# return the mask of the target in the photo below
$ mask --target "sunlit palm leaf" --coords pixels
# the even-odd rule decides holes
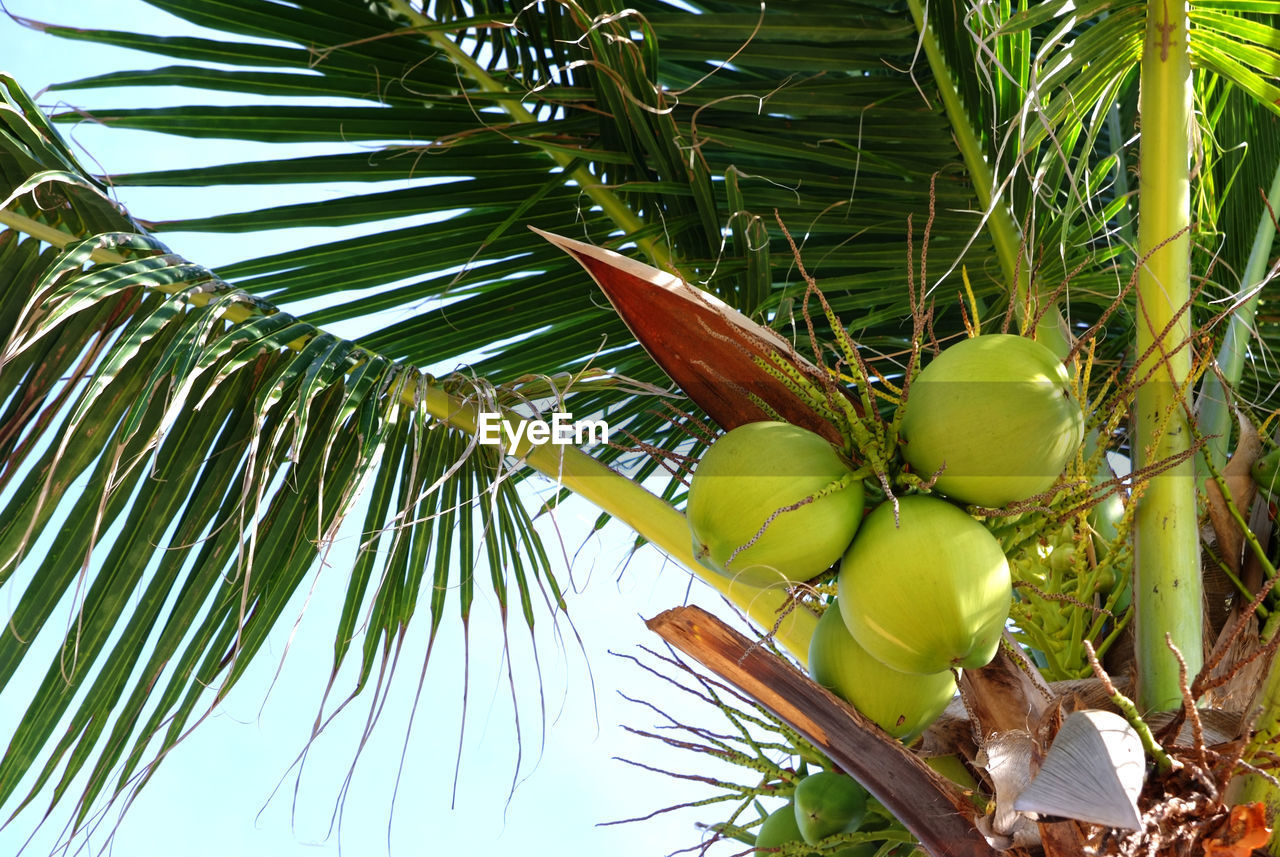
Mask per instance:
[[[10,409],[3,428],[7,451],[29,448],[47,425],[62,425],[64,435],[29,464],[3,472],[12,498],[0,530],[0,558],[6,580],[26,561],[29,578],[0,646],[5,683],[66,592],[78,592],[74,624],[0,767],[0,799],[7,799],[29,766],[42,757],[64,715],[71,713],[71,726],[46,759],[36,787],[60,771],[56,799],[86,763],[94,768],[81,808],[86,811],[124,758],[121,783],[157,752],[150,739],[164,732],[161,754],[212,700],[220,699],[242,674],[367,484],[376,485],[339,629],[334,672],[348,652],[357,615],[370,617],[359,682],[395,647],[424,587],[433,587],[431,624],[439,625],[453,580],[432,580],[432,550],[450,558],[461,580],[456,608],[468,616],[478,559],[489,553],[493,588],[504,605],[512,585],[530,622],[534,588],[548,586],[541,598],[559,605],[559,592],[540,551],[527,548],[533,532],[493,451],[428,416],[421,402],[422,375],[278,313],[233,325],[224,312],[245,300],[204,270],[171,257],[150,239],[120,235],[34,256],[33,242],[5,232],[6,271],[28,273],[7,283],[5,315],[13,317],[13,296],[29,295],[4,352],[1,398],[30,406]],[[89,253],[105,244],[130,261],[93,265]],[[455,531],[455,519],[469,520],[471,499],[478,498],[480,519]],[[65,521],[53,514],[68,491],[76,498]],[[103,341],[96,355],[67,345],[92,341],[91,330]],[[181,289],[171,297],[153,288],[158,281]],[[192,305],[196,291],[213,297],[202,306]],[[72,702],[85,684],[93,683],[83,703]]]
[[[290,11],[307,22],[278,20],[275,38],[304,44],[292,53],[270,52],[271,63],[334,82],[333,96],[350,94],[349,75],[364,69],[367,97],[384,107],[352,105],[350,119],[367,115],[390,143],[356,145],[357,153],[137,176],[138,184],[305,181],[329,177],[367,180],[451,178],[450,184],[239,215],[155,224],[156,229],[238,230],[301,223],[370,223],[411,209],[459,212],[444,223],[404,227],[222,267],[219,275],[278,303],[330,298],[306,317],[317,323],[359,320],[366,348],[419,365],[451,367],[465,354],[475,371],[495,380],[581,368],[583,358],[604,347],[595,364],[650,383],[665,380],[568,261],[530,239],[525,224],[618,247],[618,226],[660,267],[672,256],[685,275],[759,318],[791,331],[804,287],[771,213],[776,209],[803,241],[806,262],[846,322],[880,349],[898,346],[905,332],[907,220],[914,216],[919,237],[927,211],[919,197],[940,173],[931,239],[932,271],[948,270],[979,228],[970,190],[954,169],[955,151],[945,118],[919,96],[920,68],[910,77],[892,69],[910,67],[916,46],[909,16],[868,8],[851,17],[842,4],[761,14],[756,3],[717,6],[717,27],[660,3],[640,5],[664,49],[617,39],[642,18],[597,23],[571,15],[540,17],[529,38],[505,26],[464,26],[455,38],[488,41],[519,64],[451,65],[432,31],[405,32],[409,19],[356,15],[362,26],[378,19],[388,38],[362,43],[319,8]],[[95,119],[111,124],[275,140],[282,132],[279,107],[94,110]],[[210,7],[167,3],[170,12],[258,37],[268,18],[261,0]],[[614,415],[638,436],[667,448],[684,438],[666,417],[647,416],[633,403]],[[185,40],[175,43],[176,55],[258,65],[262,49]],[[998,303],[1005,286],[981,260],[985,243],[979,233],[972,264],[978,297]],[[166,49],[152,38],[78,31],[75,36]],[[797,54],[828,70],[824,76],[796,77]],[[128,73],[130,83],[165,83],[172,71]],[[311,126],[310,139],[351,140],[340,128]],[[953,293],[943,292],[941,330],[959,328],[959,314],[945,312]],[[418,46],[413,64],[384,49],[389,42]],[[519,99],[553,107],[538,116],[511,106]],[[262,84],[249,76],[217,79],[256,92]],[[707,79],[706,56],[734,60]],[[476,343],[519,343],[476,357]],[[516,5],[493,17],[504,25],[521,12]],[[288,108],[313,117],[324,111],[308,105]],[[444,22],[455,14],[443,4],[432,11]],[[509,113],[474,111],[496,102]],[[375,289],[352,299],[348,290]]]
[[[142,235],[116,231],[55,248],[7,230],[0,234],[6,340],[0,359],[0,401],[7,402],[0,428],[0,488],[8,501],[0,526],[0,582],[16,582],[20,594],[0,644],[0,687],[9,684],[28,647],[67,596],[74,597],[73,620],[0,765],[0,801],[25,804],[49,784],[54,802],[86,771],[88,783],[75,797],[81,824],[99,796],[110,796],[150,768],[242,675],[295,593],[318,564],[365,485],[374,485],[336,639],[334,674],[363,634],[357,690],[399,645],[424,587],[429,587],[432,636],[450,602],[468,619],[479,565],[489,558],[490,585],[503,606],[514,593],[525,621],[532,622],[534,594],[557,611],[565,606],[514,484],[495,451],[426,414],[424,375],[264,305]],[[92,220],[109,220],[117,230],[134,226],[86,182],[64,185],[49,167],[78,168],[15,90],[4,166],[29,159],[38,182],[20,181],[10,210],[43,226],[86,233]],[[461,394],[493,396],[461,378],[445,383]],[[38,772],[25,796],[14,792],[30,771]]]
[[[1131,276],[1134,262],[1129,207],[1123,195],[1136,189],[1136,180],[1128,174],[1137,160],[1137,61],[1144,21],[1142,5],[1126,0],[1084,4],[1038,4],[1011,16],[998,32],[1005,36],[1044,31],[1033,68],[1037,96],[1026,100],[1019,119],[1027,132],[1020,146],[1040,152],[1027,160],[1037,168],[1036,178],[1043,190],[1043,244],[1059,248],[1063,265],[1051,267],[1059,274],[1069,272],[1073,246],[1090,248],[1094,264],[1073,279],[1071,295],[1112,293]],[[1193,4],[1191,54],[1198,66],[1195,81],[1201,121],[1199,161],[1194,190],[1196,271],[1204,288],[1192,316],[1204,325],[1230,306],[1223,299],[1236,293],[1258,219],[1265,215],[1262,198],[1280,161],[1280,123],[1269,87],[1274,87],[1280,31],[1273,9],[1252,3]],[[1264,358],[1240,381],[1245,398],[1261,405],[1272,393],[1274,370]],[[1258,330],[1266,342],[1274,330],[1265,324]],[[1074,150],[1086,155],[1065,159]],[[1103,264],[1116,266],[1108,275]]]
[[[887,282],[904,283],[905,218],[925,216],[915,201],[933,173],[948,169],[955,157],[945,120],[924,102],[911,79],[886,67],[886,61],[910,65],[916,39],[908,16],[869,7],[852,16],[841,4],[760,14],[757,3],[718,6],[715,26],[655,2],[616,22],[539,11],[537,40],[503,26],[465,27],[455,38],[485,40],[493,51],[492,78],[468,81],[425,34],[401,29],[424,19],[359,13],[351,30],[335,28],[331,12],[346,2],[291,12],[275,24],[273,38],[300,43],[290,72],[212,73],[197,69],[145,71],[91,81],[93,85],[193,83],[277,96],[303,73],[313,81],[306,93],[351,96],[350,76],[363,68],[365,107],[261,107],[98,110],[93,117],[108,124],[252,139],[384,140],[358,161],[332,157],[283,160],[267,168],[246,166],[113,178],[118,184],[304,180],[342,175],[365,180],[449,177],[450,185],[348,198],[247,214],[155,224],[156,228],[233,231],[312,223],[353,224],[414,212],[462,210],[448,221],[344,242],[325,253],[305,250],[224,268],[220,275],[284,302],[418,276],[393,293],[332,304],[317,319],[326,323],[398,307],[425,305],[424,310],[367,338],[365,345],[422,365],[448,361],[469,350],[459,341],[440,341],[452,318],[489,315],[485,302],[511,301],[502,336],[531,335],[520,347],[546,356],[540,369],[560,369],[593,347],[603,333],[619,346],[629,339],[609,313],[584,301],[586,284],[565,262],[530,240],[523,223],[607,243],[618,222],[551,155],[567,152],[591,164],[610,195],[649,222],[650,235],[670,244],[680,269],[718,293],[751,311],[768,312],[802,288],[771,216],[777,207],[792,230],[808,233],[804,252],[826,288],[864,297],[842,303],[858,325]],[[733,217],[764,222],[772,236],[773,296],[745,286],[745,271],[722,245]],[[964,182],[943,178],[933,230],[936,265],[949,264],[978,226]],[[245,0],[212,8],[179,3],[161,5],[198,23],[261,37],[270,18],[261,2]],[[172,55],[261,65],[258,47],[195,45],[187,40]],[[520,304],[519,284],[498,278],[539,271],[537,295],[565,294],[553,314]],[[555,108],[538,122],[477,109],[518,99]],[[640,351],[630,346],[612,356],[611,368],[656,381]],[[474,364],[487,377],[511,377],[528,370],[497,355]],[[150,37],[76,33],[164,50]],[[704,60],[733,57],[733,64],[684,92],[710,70]],[[905,293],[888,312],[867,317],[870,326],[903,312]],[[657,35],[658,52],[649,41],[630,42],[630,28]],[[494,6],[493,20],[506,24],[521,10]],[[722,178],[732,172],[739,190],[732,208]],[[827,73],[818,79],[799,76],[805,61]],[[431,12],[444,23],[456,12],[442,4]],[[272,49],[272,64],[289,69],[287,55]],[[997,283],[979,280],[980,293],[998,292]],[[415,53],[411,66],[389,46]],[[432,258],[432,276],[422,277],[423,257]],[[459,300],[446,308],[430,303],[442,297]],[[385,37],[365,44],[376,25]],[[511,198],[536,204],[511,209]],[[463,276],[439,275],[466,266]],[[477,120],[493,130],[476,134]]]

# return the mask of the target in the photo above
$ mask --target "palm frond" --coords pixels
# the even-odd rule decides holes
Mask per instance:
[[[1,489],[10,497],[0,536],[4,580],[21,569],[26,582],[0,646],[4,684],[68,592],[79,593],[72,625],[0,766],[0,800],[8,800],[31,764],[43,767],[27,801],[53,776],[55,802],[86,764],[92,767],[86,791],[76,796],[82,820],[95,799],[163,756],[207,706],[223,698],[251,662],[293,595],[329,552],[339,525],[369,484],[373,489],[337,635],[334,674],[362,634],[358,686],[398,648],[421,593],[432,591],[430,623],[435,629],[450,604],[467,617],[483,565],[500,604],[514,598],[530,623],[535,600],[564,610],[558,586],[499,453],[429,415],[424,403],[425,376],[282,313],[258,314],[240,324],[227,320],[228,311],[254,302],[146,237],[118,233],[43,251],[5,231],[5,260],[28,259],[5,269],[25,273],[7,283],[5,315],[18,318],[4,350],[5,467]],[[61,439],[39,451],[41,431],[58,428]],[[97,264],[91,254],[109,247],[122,261]],[[461,376],[444,384],[463,394],[473,390]],[[69,493],[76,498],[61,520],[60,501]]]
[[[1065,276],[1082,257],[1071,248],[1087,249],[1092,264],[1072,278],[1071,301],[1087,293],[1114,295],[1131,277],[1135,266],[1130,197],[1138,131],[1136,68],[1142,37],[1143,7],[1129,0],[1107,0],[1088,4],[1039,4],[1012,15],[995,32],[995,37],[1031,34],[1036,54],[1030,76],[1031,84],[1017,122],[1022,134],[1016,149],[1024,153],[1027,185],[1038,187],[1039,202],[1025,216],[1037,223],[1037,244],[1054,250],[1044,257],[1051,280]],[[1201,288],[1192,316],[1210,337],[1221,336],[1222,326],[1211,327],[1229,307],[1228,296],[1237,295],[1257,224],[1265,214],[1263,199],[1279,160],[1275,104],[1266,96],[1277,67],[1264,55],[1280,42],[1268,10],[1247,3],[1198,4],[1192,12],[1191,44],[1200,127],[1193,195],[1196,274]],[[1260,359],[1239,383],[1245,399],[1262,408],[1274,393],[1274,371],[1260,346]],[[1253,65],[1248,69],[1218,56],[1229,41]],[[1271,331],[1265,323],[1258,330],[1264,346]]]
[[[87,181],[58,181],[78,168],[18,90],[12,87],[5,151],[6,177],[26,158],[45,168],[12,189],[6,222],[83,232],[106,220],[113,229],[58,248],[9,228],[0,233],[4,286],[0,313],[8,332],[1,355],[0,488],[7,504],[0,528],[0,582],[19,595],[0,645],[0,687],[9,684],[29,647],[69,596],[74,600],[72,621],[0,764],[0,801],[22,807],[49,785],[51,801],[74,800],[81,825],[99,797],[109,798],[155,764],[243,675],[294,595],[327,557],[341,521],[361,508],[361,492],[373,485],[335,642],[334,675],[363,637],[355,692],[399,650],[405,626],[428,591],[432,636],[448,608],[468,617],[482,567],[501,606],[513,601],[530,624],[538,601],[557,614],[566,604],[502,453],[429,413],[429,387],[497,405],[506,393],[459,375],[439,381],[262,303],[144,235]],[[14,792],[32,770],[38,772],[25,795]],[[88,774],[82,792],[68,794],[72,782]]]
[[[364,341],[372,348],[421,365],[447,363],[470,349],[422,334],[449,329],[449,318],[486,317],[485,303],[506,300],[515,273],[539,273],[539,294],[564,296],[540,313],[511,295],[525,329],[488,330],[483,342],[523,335],[519,349],[545,355],[547,371],[560,371],[605,337],[619,349],[608,368],[645,380],[659,380],[610,315],[589,304],[581,277],[524,233],[523,223],[617,247],[628,240],[670,247],[679,270],[724,297],[757,296],[745,309],[767,318],[802,289],[771,213],[776,209],[792,230],[807,233],[804,251],[826,288],[849,295],[845,310],[862,315],[885,283],[904,283],[906,218],[926,216],[915,201],[933,174],[941,174],[931,248],[948,268],[978,228],[971,193],[953,167],[955,154],[945,117],[920,97],[921,69],[909,77],[892,69],[911,67],[916,35],[908,15],[869,7],[852,16],[840,4],[765,13],[754,3],[716,4],[716,26],[660,3],[641,4],[636,14],[611,18],[590,4],[574,15],[557,6],[539,11],[537,25],[521,29],[521,8],[496,4],[466,21],[447,3],[421,10],[402,3],[386,3],[387,14],[358,13],[352,28],[337,27],[331,11],[361,4],[337,3],[290,12],[275,23],[270,38],[297,45],[292,51],[236,43],[236,36],[263,38],[272,18],[262,0],[239,0],[215,8],[166,2],[166,10],[228,33],[227,43],[161,42],[154,37],[79,31],[74,36],[163,51],[176,58],[254,64],[254,71],[173,67],[89,80],[88,85],[166,85],[176,82],[278,97],[263,107],[94,109],[93,119],[115,126],[259,140],[306,139],[351,143],[354,153],[184,171],[112,176],[113,183],[208,185],[224,182],[300,182],[324,178],[453,180],[448,184],[239,214],[151,224],[157,230],[239,231],[302,223],[362,224],[409,212],[455,212],[446,223],[412,226],[322,248],[306,248],[221,269],[226,279],[281,303],[412,279],[371,299],[332,302],[318,319],[325,323],[396,308],[422,308]],[[735,258],[723,235],[734,219],[761,224],[772,238],[770,292],[744,282],[746,261]],[[322,107],[287,103],[287,92],[347,98],[360,91],[368,106]],[[503,379],[525,372],[497,354],[472,364],[485,377]],[[890,311],[866,317],[868,329],[905,316],[905,288]],[[478,60],[449,57],[439,46],[445,29]],[[422,257],[432,258],[432,271],[461,274],[420,276]],[[798,54],[822,75],[810,75],[794,64]],[[983,278],[979,291],[996,295],[999,283]],[[728,175],[738,187],[730,207]]]

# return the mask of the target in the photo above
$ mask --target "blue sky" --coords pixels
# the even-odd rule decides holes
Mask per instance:
[[[354,706],[314,743],[299,778],[293,765],[305,743],[325,683],[332,651],[332,620],[344,594],[343,560],[356,534],[340,539],[326,568],[285,615],[301,617],[296,628],[285,627],[236,691],[160,768],[117,828],[111,853],[120,857],[381,854],[412,854],[457,853],[663,855],[698,842],[694,821],[717,821],[717,809],[681,813],[639,824],[597,828],[596,823],[646,813],[669,804],[713,796],[708,787],[663,777],[613,760],[619,756],[682,771],[701,762],[689,753],[661,753],[653,741],[631,737],[621,726],[652,729],[659,721],[652,711],[621,699],[619,691],[654,702],[678,718],[719,728],[712,712],[673,696],[666,685],[608,651],[636,654],[638,645],[659,646],[641,620],[686,599],[689,576],[650,548],[628,558],[629,532],[615,523],[602,536],[589,536],[596,511],[578,504],[560,513],[561,539],[544,530],[566,553],[556,568],[575,593],[569,602],[573,628],[541,617],[537,630],[547,719],[545,746],[541,744],[539,691],[524,625],[512,625],[512,653],[523,739],[520,786],[507,802],[518,751],[494,599],[478,601],[472,623],[469,703],[461,772],[452,797],[462,702],[462,651],[457,620],[447,621],[429,667],[412,732],[405,738],[425,647],[424,628],[410,638],[383,717],[356,764],[350,789],[342,791],[364,724],[368,701]],[[6,69],[33,95],[48,84],[108,70],[164,63],[147,55],[56,40],[0,19]],[[86,122],[66,131],[87,162],[114,171],[239,160],[261,149],[253,144],[180,140],[103,129]],[[81,0],[75,3],[5,0],[10,13],[76,25],[183,34],[195,29],[134,0]],[[296,244],[337,238],[341,231],[310,229],[251,236],[164,235],[174,251],[211,266]],[[119,197],[136,216],[154,220],[191,212],[195,194],[173,189],[120,190]],[[20,701],[40,679],[59,642],[47,637],[35,643],[44,651],[0,698],[0,735],[20,716]],[[270,199],[245,198],[259,188],[198,192],[201,212],[292,201],[273,188]],[[0,856],[19,850],[45,805],[41,801],[0,833]],[[85,90],[38,97],[41,105],[90,107],[123,97]],[[47,854],[66,816],[55,811],[25,853]],[[210,95],[134,89],[124,95],[135,105]],[[323,199],[367,186],[291,189],[298,198]],[[81,853],[98,855],[115,818],[110,815]],[[695,582],[692,600],[715,608],[719,596]],[[390,799],[402,751],[407,759],[393,814]],[[9,611],[17,598],[13,587],[0,588],[0,610]]]

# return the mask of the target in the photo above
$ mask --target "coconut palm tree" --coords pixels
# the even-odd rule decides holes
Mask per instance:
[[[1093,419],[1094,442],[1130,453],[1141,477],[1135,508],[1134,673],[1141,711],[1176,710],[1203,660],[1199,480],[1221,472],[1237,443],[1231,404],[1258,418],[1273,409],[1275,322],[1263,311],[1280,168],[1280,34],[1271,2],[1099,0],[1080,4],[809,2],[497,2],[150,0],[152,5],[219,33],[206,39],[45,25],[41,38],[83,40],[148,51],[172,64],[67,82],[57,90],[178,85],[244,97],[233,105],[94,109],[91,119],[108,127],[278,144],[276,157],[105,177],[88,170],[56,130],[83,113],[41,109],[8,77],[4,110],[0,394],[0,573],[22,584],[0,646],[0,684],[8,682],[67,595],[78,598],[70,629],[0,763],[0,801],[17,808],[47,788],[83,818],[154,766],[242,676],[346,517],[358,514],[362,534],[335,637],[334,668],[355,661],[359,694],[395,656],[410,620],[438,629],[447,610],[466,616],[481,586],[524,623],[572,607],[521,486],[546,476],[563,496],[579,494],[696,573],[676,472],[709,441],[711,402],[669,381],[698,344],[645,349],[571,256],[527,226],[612,249],[705,290],[794,345],[799,358],[847,376],[863,358],[889,391],[919,351],[975,330],[1017,329],[1068,359],[1086,402],[1119,402],[1132,421]],[[360,225],[427,213],[439,218],[207,268],[166,251],[165,232],[239,233],[311,225]],[[559,410],[605,418],[620,443],[502,448],[476,442],[482,412],[522,419]],[[200,211],[199,191],[226,185],[286,186],[369,181],[368,193],[213,215]],[[107,187],[190,187],[193,210],[184,219],[148,222],[114,204]],[[744,589],[730,594],[760,625],[772,628],[787,593]],[[1075,670],[1088,669],[1081,642],[1115,638],[1118,626],[1076,621],[1064,642]],[[776,638],[802,660],[814,616],[791,612]],[[717,387],[729,401],[750,401],[737,377]],[[340,145],[338,154],[297,154],[292,143]],[[1034,610],[1076,609],[1066,597],[1045,597]],[[1263,736],[1280,718],[1272,704],[1255,724]],[[1030,648],[1059,647],[1022,624]],[[1262,583],[1238,580],[1237,604]],[[74,796],[63,793],[77,775],[89,784]],[[811,276],[831,312],[810,296]],[[425,180],[386,191],[379,182]]]

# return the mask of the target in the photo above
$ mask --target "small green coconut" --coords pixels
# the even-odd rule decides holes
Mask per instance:
[[[1251,475],[1259,487],[1270,496],[1280,494],[1280,448],[1277,448],[1258,458],[1251,467]]]
[[[837,833],[857,831],[866,813],[867,791],[851,777],[837,771],[823,771],[804,778],[795,788],[794,813],[798,829],[805,842],[815,846],[823,839]]]
[[[995,656],[1011,604],[1012,582],[1007,560],[992,533],[963,510],[943,500],[927,495],[910,495],[898,499],[897,522],[893,502],[884,502],[870,513],[842,561],[838,583],[838,603],[842,617],[855,640],[878,661],[899,672],[930,675],[954,668],[981,668]]]
[[[722,435],[700,459],[690,483],[686,513],[692,531],[694,555],[703,565],[729,577],[756,586],[803,581],[817,576],[838,561],[851,541],[861,521],[864,505],[864,485],[833,446],[818,434],[786,423],[765,421],[742,425]]]
[[[756,857],[766,857],[774,850],[791,843],[804,843],[797,821],[794,801],[774,811],[767,817],[758,830],[755,843]],[[851,845],[834,853],[826,852],[827,857],[872,857],[879,852],[880,843],[868,842]],[[808,857],[818,857],[818,852],[808,852]]]
[[[910,384],[901,423],[904,457],[918,476],[927,480],[937,474],[935,489],[960,502],[998,508],[1049,490],[1083,441],[1084,413],[1074,396],[1066,369],[1054,353],[1036,341],[1011,334],[989,334],[963,340],[942,351]]]
[[[892,669],[870,655],[853,637],[841,616],[837,601],[828,607],[815,628],[808,651],[808,668],[813,679],[853,705],[857,710],[895,737],[908,741],[916,737],[936,719],[951,701],[956,691],[955,677],[949,670],[931,675],[912,675]]]

